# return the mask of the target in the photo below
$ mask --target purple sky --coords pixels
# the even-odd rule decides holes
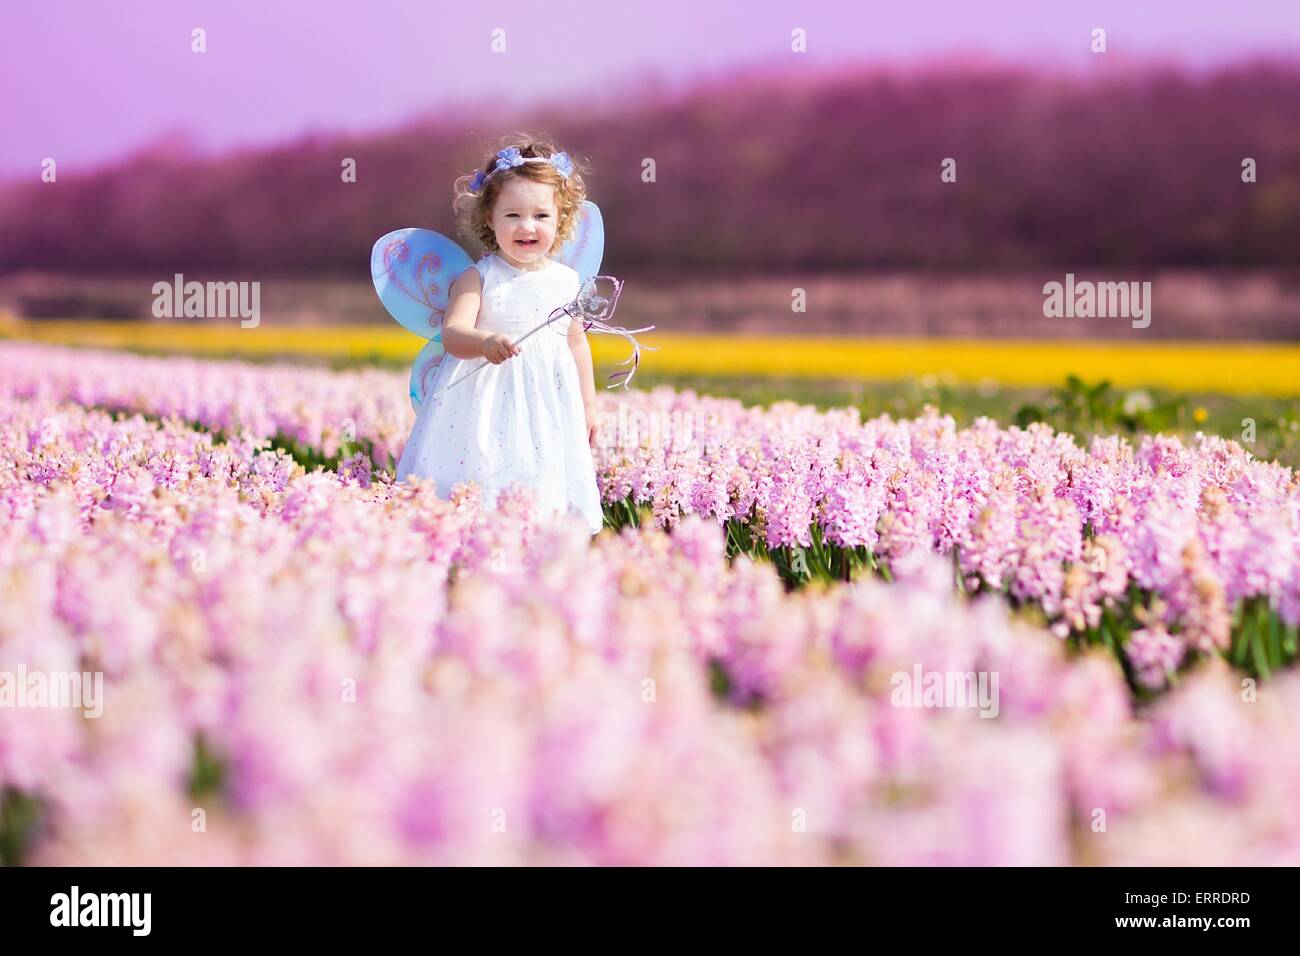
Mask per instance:
[[[201,150],[274,142],[308,130],[374,130],[459,102],[524,106],[551,99],[579,110],[612,100],[638,83],[674,90],[732,68],[773,62],[812,70],[855,62],[898,62],[962,52],[1083,71],[1154,56],[1202,67],[1259,52],[1294,56],[1300,49],[1300,1],[1282,0],[824,0],[657,0],[653,3],[602,3],[597,0],[481,0],[457,3],[411,0],[6,0],[0,15],[0,86],[5,98],[0,174],[38,176],[41,159],[53,155],[63,171],[111,160],[165,133],[186,132]],[[1104,63],[1087,52],[1089,30],[1105,26],[1110,50]],[[809,53],[800,58],[789,52],[790,30],[798,25],[808,30]],[[497,26],[506,29],[508,53],[490,53],[490,32]],[[208,52],[190,53],[190,30],[206,28]]]

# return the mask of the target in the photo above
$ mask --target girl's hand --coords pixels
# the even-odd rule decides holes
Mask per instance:
[[[501,333],[493,333],[483,340],[483,355],[491,364],[499,364],[520,353],[520,348],[510,341],[508,337]]]
[[[598,428],[598,419],[596,407],[595,403],[584,403],[584,409],[588,433],[589,446],[595,447],[595,438]]]

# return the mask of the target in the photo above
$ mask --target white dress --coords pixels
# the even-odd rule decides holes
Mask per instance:
[[[593,535],[602,528],[603,518],[577,368],[565,335],[546,326],[520,344],[520,353],[495,366],[480,357],[461,360],[447,353],[429,381],[426,395],[398,464],[396,478],[400,483],[409,475],[433,478],[439,495],[446,497],[458,482],[478,482],[484,508],[495,508],[498,491],[515,482],[534,488],[542,514],[576,513],[584,519]],[[475,329],[505,333],[514,342],[578,293],[580,281],[577,271],[552,259],[540,270],[521,270],[492,253],[473,264],[482,277],[482,299]],[[465,381],[456,381],[478,366],[484,366]],[[455,380],[457,384],[439,395],[437,391]]]

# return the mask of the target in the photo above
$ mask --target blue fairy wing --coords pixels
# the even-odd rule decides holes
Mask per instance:
[[[421,350],[414,363],[410,380],[412,401],[417,413],[422,403],[427,384],[444,357],[441,332],[449,302],[450,285],[472,262],[470,256],[454,241],[432,230],[416,228],[405,228],[388,233],[375,243],[371,257],[372,280],[381,302],[392,317],[407,330],[430,340]]]
[[[418,414],[428,392],[434,373],[444,360],[446,356],[441,340],[441,330],[421,349],[414,362],[410,378],[410,395],[413,407]]]
[[[440,330],[448,306],[451,283],[472,263],[471,257],[455,242],[442,234],[427,229],[405,228],[388,233],[375,243],[371,256],[372,281],[383,305],[392,317],[407,330],[429,339]]]
[[[562,246],[556,259],[575,270],[582,282],[599,273],[604,251],[605,233],[602,216],[597,206],[589,200],[584,200],[579,210],[574,236]]]

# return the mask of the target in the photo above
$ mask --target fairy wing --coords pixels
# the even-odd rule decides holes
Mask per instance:
[[[410,394],[413,407],[418,413],[429,390],[429,384],[434,373],[441,363],[446,354],[441,341],[441,332],[435,338],[426,343],[417,356],[413,364],[409,382]]]
[[[430,340],[419,353],[413,367],[410,382],[412,402],[418,413],[428,383],[445,354],[441,340],[442,325],[449,303],[450,285],[463,271],[472,265],[472,259],[455,241],[435,231],[417,228],[404,228],[386,234],[375,243],[371,256],[372,279],[377,293],[386,310],[403,328]]]
[[[603,257],[605,238],[603,219],[599,209],[592,201],[584,200],[578,212],[574,236],[563,245],[555,259],[576,270],[582,283],[598,273]]]

